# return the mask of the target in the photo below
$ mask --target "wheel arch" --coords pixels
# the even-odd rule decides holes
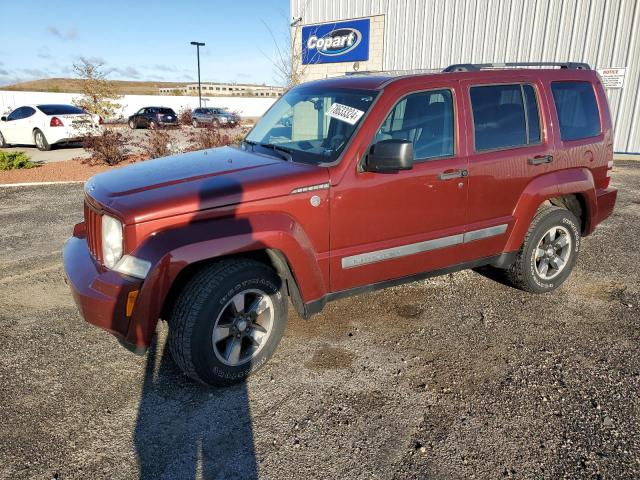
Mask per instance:
[[[586,236],[593,231],[593,217],[597,210],[595,188],[593,177],[589,169],[585,168],[573,168],[548,173],[535,178],[524,189],[513,212],[514,226],[508,239],[504,251],[517,251],[521,246],[531,222],[541,206],[547,203],[565,208],[573,213],[580,220],[582,236]]]

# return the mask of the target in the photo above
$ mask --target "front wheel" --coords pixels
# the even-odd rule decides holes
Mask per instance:
[[[149,129],[154,130],[158,128],[158,124],[154,121],[150,121],[149,125]]]
[[[130,128],[131,129],[133,130],[137,128],[136,122],[132,119],[130,120],[129,120],[128,124]]]
[[[194,276],[179,295],[169,321],[169,347],[172,357],[185,374],[202,383],[217,386],[223,386],[241,382],[264,365],[274,352],[283,334],[287,319],[287,299],[283,294],[282,281],[272,268],[254,260],[239,259],[221,261],[201,271]]]
[[[8,144],[7,144],[5,139],[1,132],[0,133],[0,148],[3,148],[8,147]]]
[[[192,123],[193,128],[198,128],[199,126],[198,120],[194,119],[193,118]]]
[[[532,293],[543,293],[553,291],[563,283],[569,276],[576,262],[580,244],[580,224],[577,218],[569,211],[559,207],[545,206],[537,212],[530,226],[522,246],[515,261],[506,272],[507,279],[513,286]]]
[[[38,129],[37,128],[34,132],[34,140],[37,148],[41,151],[47,151],[51,150],[51,146],[46,139],[46,138],[42,131]]]

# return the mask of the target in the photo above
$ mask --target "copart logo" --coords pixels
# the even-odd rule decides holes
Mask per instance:
[[[340,28],[330,32],[319,38],[315,35],[311,35],[308,39],[306,44],[308,50],[316,50],[319,54],[327,56],[336,56],[344,54],[356,48],[362,40],[362,35],[359,30],[352,28]]]

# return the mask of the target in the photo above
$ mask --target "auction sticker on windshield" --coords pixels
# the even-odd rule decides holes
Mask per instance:
[[[333,103],[328,110],[326,114],[331,117],[348,123],[354,125],[361,118],[364,113],[364,111],[345,105],[338,103]]]

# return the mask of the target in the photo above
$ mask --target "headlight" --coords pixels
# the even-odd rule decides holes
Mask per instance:
[[[103,215],[102,220],[102,248],[103,260],[106,267],[113,268],[122,256],[123,252],[123,235],[121,222],[114,218],[107,215]]]

